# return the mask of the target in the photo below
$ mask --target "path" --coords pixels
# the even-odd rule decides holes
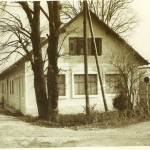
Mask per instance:
[[[83,146],[134,146],[150,146],[150,122],[139,123],[134,125],[127,126],[122,128],[108,129],[83,129],[75,130],[67,128],[50,128],[35,126],[20,120],[15,117],[11,116],[7,116],[0,114],[0,148],[17,148],[26,147],[24,148],[33,147],[59,147],[57,146],[63,147],[70,146],[74,147],[78,146],[82,147]]]

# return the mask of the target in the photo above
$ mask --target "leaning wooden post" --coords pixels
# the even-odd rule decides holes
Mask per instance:
[[[94,52],[96,63],[97,68],[98,72],[99,79],[100,83],[101,90],[103,99],[105,111],[108,111],[108,109],[105,97],[103,86],[101,77],[99,64],[98,59],[97,48],[94,36],[93,28],[92,23],[90,12],[87,6],[88,13],[88,17],[90,29],[92,38],[92,42],[94,43]]]
[[[87,49],[87,1],[84,0],[83,5],[84,3],[83,8],[83,15],[84,19],[83,26],[84,31],[83,29],[84,41],[84,63],[85,77],[85,90],[86,104],[86,116],[88,117],[90,115],[89,102],[89,98],[88,83],[88,64]]]

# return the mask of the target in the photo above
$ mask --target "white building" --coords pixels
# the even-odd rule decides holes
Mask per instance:
[[[58,105],[59,113],[83,113],[85,106],[84,83],[84,67],[83,44],[83,14],[82,12],[78,15],[68,23],[62,27],[62,32],[60,36],[60,45],[62,44],[60,51],[60,57],[58,60],[60,70],[59,81],[59,100]],[[110,58],[109,55],[119,53],[121,54],[125,46],[127,51],[133,51],[133,62],[141,66],[149,63],[141,56],[117,34],[113,31],[104,23],[100,20],[98,18],[95,14],[91,12],[92,19],[95,37],[99,55],[98,58],[100,64],[100,68],[106,99],[108,106],[108,110],[112,109],[112,100],[116,93],[116,86],[119,82],[118,78],[119,76],[117,71],[112,65],[108,63]],[[0,74],[0,101],[4,97],[6,107],[7,105],[21,112],[25,115],[37,115],[37,108],[33,83],[33,73],[30,66],[30,62],[24,56],[14,64],[5,70]],[[95,60],[93,53],[90,30],[88,26],[87,36],[88,34],[88,63],[89,83],[90,104],[91,106],[96,105],[95,108],[102,111],[104,110],[104,106],[98,76]],[[43,47],[43,53],[46,51]]]

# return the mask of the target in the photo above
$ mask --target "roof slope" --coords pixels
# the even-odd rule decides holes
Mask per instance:
[[[130,49],[135,55],[136,57],[145,63],[145,65],[147,65],[150,63],[140,55],[134,48],[130,45],[118,34],[113,30],[105,23],[99,19],[99,18],[96,14],[91,11],[90,12],[92,20],[93,18],[106,29],[109,34],[111,34],[117,39]],[[83,11],[80,12],[80,13],[67,23],[60,29],[63,31],[65,31],[66,28],[76,20],[79,16],[83,15]]]
[[[147,65],[150,63],[145,59],[131,46],[118,34],[109,27],[109,26],[99,19],[97,15],[91,11],[90,10],[91,18],[93,18],[106,29],[109,34],[111,34],[117,39],[124,44],[134,53],[136,57],[145,63],[145,65]],[[78,19],[79,16],[83,15],[83,11],[82,11],[72,19],[62,27],[61,26],[60,33],[64,33],[67,27],[71,24],[77,19]],[[12,69],[14,65],[15,65],[26,58],[26,55],[20,59],[16,62],[1,73],[0,74],[0,75]],[[47,38],[46,40],[42,41],[42,45],[44,46],[47,42]]]

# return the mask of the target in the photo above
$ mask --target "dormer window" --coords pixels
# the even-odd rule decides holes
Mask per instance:
[[[69,54],[72,55],[83,55],[84,53],[84,41],[83,37],[70,37],[69,40]],[[88,46],[88,55],[94,55],[94,45],[92,41],[92,38],[88,38],[87,43],[88,41],[87,45],[88,43],[87,48]],[[100,38],[95,38],[96,45],[97,47],[98,55],[101,55],[102,53],[102,39]]]

